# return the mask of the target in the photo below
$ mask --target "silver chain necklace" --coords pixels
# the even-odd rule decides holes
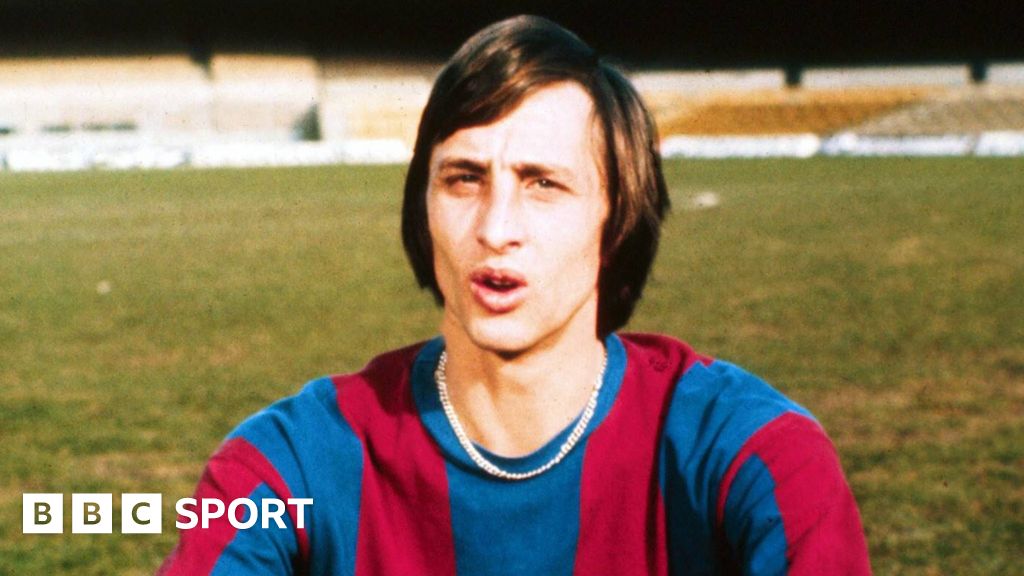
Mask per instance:
[[[446,375],[447,353],[443,350],[434,374],[443,410],[460,444],[477,466],[493,476],[507,480],[516,481],[525,480],[540,475],[553,467],[563,460],[579,441],[593,416],[607,365],[607,352],[605,352],[601,370],[595,383],[593,390],[580,418],[567,439],[553,458],[538,468],[525,472],[510,472],[502,469],[490,461],[479,452],[467,435],[456,414],[448,393]]]

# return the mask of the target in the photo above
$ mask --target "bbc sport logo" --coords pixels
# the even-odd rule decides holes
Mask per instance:
[[[210,528],[210,521],[225,517],[233,528],[243,530],[255,527],[258,521],[261,528],[269,530],[271,523],[279,529],[288,528],[284,517],[287,513],[297,529],[304,529],[306,509],[314,504],[312,498],[289,498],[285,500],[273,498],[262,498],[258,502],[248,498],[237,498],[227,503],[217,498],[182,498],[176,502],[175,511],[179,514],[174,526],[181,530]],[[71,498],[71,534],[111,534],[113,530],[113,495],[108,493],[72,493]],[[162,495],[158,493],[123,493],[121,497],[120,533],[125,534],[158,534],[162,532]],[[64,530],[64,511],[65,495],[61,493],[23,493],[23,534],[62,534]]]

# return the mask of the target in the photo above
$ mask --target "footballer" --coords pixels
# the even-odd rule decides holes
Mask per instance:
[[[630,82],[572,33],[541,17],[518,17],[491,25],[470,38],[441,70],[423,113],[404,191],[401,236],[416,279],[437,298],[442,314],[437,338],[378,356],[358,373],[321,378],[246,420],[217,448],[199,482],[195,498],[311,499],[301,523],[287,513],[282,524],[239,530],[225,517],[205,529],[186,530],[160,570],[165,574],[516,575],[738,574],[857,575],[871,572],[858,509],[830,440],[812,415],[752,374],[664,335],[618,333],[629,319],[649,274],[668,202],[653,121]]]

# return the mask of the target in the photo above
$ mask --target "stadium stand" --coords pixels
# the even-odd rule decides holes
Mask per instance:
[[[300,165],[351,162],[404,162],[409,156],[419,116],[441,63],[343,59],[317,60],[306,56],[214,54],[204,67],[182,54],[144,57],[0,59],[0,166],[12,170],[72,170],[92,168],[165,168],[182,165],[207,166]],[[1024,63],[998,63],[987,67],[982,82],[972,82],[968,66],[826,69],[805,70],[791,86],[783,70],[711,71],[643,71],[630,74],[657,119],[665,156],[734,157],[841,155],[1024,155]]]
[[[914,135],[978,134],[983,132],[1005,130],[1024,131],[1024,91],[993,88],[980,89],[960,89],[939,94],[890,111],[867,118],[851,128],[855,133],[867,135],[892,135],[897,136]]]
[[[211,119],[215,132],[244,134],[248,137],[283,141],[301,139],[307,135],[302,125],[302,120],[311,114],[315,115],[319,94],[319,72],[317,63],[313,58],[300,56],[276,56],[241,54],[217,54],[210,61],[213,97]]]
[[[0,126],[7,135],[32,136],[81,132],[191,132],[207,130],[209,126],[208,107],[211,92],[202,71],[184,55],[167,56],[33,59],[0,59]]]
[[[827,88],[836,89],[898,87],[941,87],[964,86],[970,84],[970,72],[967,66],[889,66],[887,67],[861,67],[818,69],[807,69],[801,76],[801,86],[808,89]]]
[[[776,90],[781,90],[785,85],[785,77],[781,70],[751,70],[745,71],[659,72],[640,72],[631,74],[631,79],[656,118],[662,121],[667,117],[685,115],[700,105],[707,98],[733,93],[753,93]]]
[[[704,91],[682,86],[674,92],[663,90],[657,93],[655,111],[667,155],[718,157],[727,156],[808,156],[817,153],[833,155],[909,155],[1020,154],[1024,149],[1024,66],[1007,64],[992,67],[986,83],[973,84],[967,66],[914,67],[812,70],[803,73],[800,87],[758,87],[753,90],[712,81]]]
[[[997,63],[988,67],[987,74],[987,81],[994,85],[1024,87],[1024,63]]]
[[[420,114],[429,94],[433,79],[440,69],[440,64],[414,64],[398,62],[379,62],[331,60],[322,62],[323,90],[320,105],[320,119],[322,134],[326,140],[396,140],[411,148]]]
[[[785,89],[772,91],[733,93],[702,98],[697,105],[675,107],[676,112],[662,111],[658,122],[663,135],[685,134],[698,135],[749,135],[803,133],[830,133],[923,99],[927,93],[922,90],[896,88],[890,89],[826,90]]]

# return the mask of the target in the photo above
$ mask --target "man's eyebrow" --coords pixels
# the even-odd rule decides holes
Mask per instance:
[[[552,177],[564,180],[572,180],[573,173],[572,169],[557,165],[532,162],[522,162],[513,165],[512,168],[520,178],[537,178]],[[449,171],[466,171],[476,174],[483,174],[489,171],[490,165],[485,162],[464,157],[442,159],[438,166],[437,173],[442,174]]]
[[[561,166],[537,163],[518,163],[512,167],[521,178],[555,177],[562,179],[571,179],[572,175],[572,170]]]
[[[488,169],[486,164],[481,162],[466,158],[450,158],[442,161],[437,168],[438,173],[453,170],[463,170],[475,173],[485,173]]]

